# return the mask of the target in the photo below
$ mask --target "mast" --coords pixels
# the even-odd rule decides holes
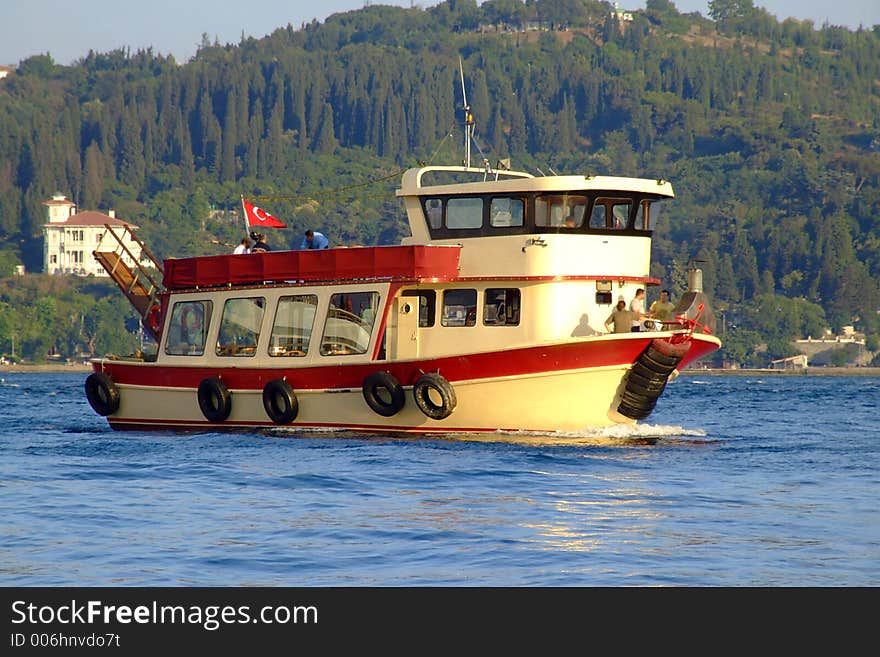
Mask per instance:
[[[464,164],[468,169],[471,165],[471,143],[475,127],[475,122],[471,113],[467,100],[463,70],[463,65],[462,58],[459,57],[460,76],[463,101],[464,123],[465,152],[466,156]]]

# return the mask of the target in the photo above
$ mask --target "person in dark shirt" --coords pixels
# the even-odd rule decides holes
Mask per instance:
[[[251,231],[250,236],[254,243],[251,249],[251,253],[269,252],[271,249],[265,241],[265,237],[262,233],[252,232]]]

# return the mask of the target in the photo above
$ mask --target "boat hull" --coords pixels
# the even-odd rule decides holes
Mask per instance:
[[[431,433],[504,431],[579,432],[590,428],[635,422],[617,411],[627,374],[638,357],[657,336],[633,334],[618,337],[612,336],[498,352],[467,354],[450,358],[294,369],[173,367],[150,363],[103,360],[93,362],[94,370],[110,376],[119,392],[119,408],[106,418],[113,429],[236,430],[260,428],[295,428],[317,427],[365,431]],[[413,386],[425,372],[439,373],[452,387],[456,401],[451,413],[441,420],[428,417],[415,402]],[[374,411],[368,404],[361,388],[365,378],[377,371],[389,372],[402,386],[404,403],[398,412],[387,417]],[[294,420],[283,424],[272,422],[263,404],[263,389],[269,382],[284,378],[295,392],[298,410]],[[221,422],[210,422],[199,407],[198,387],[204,380],[218,377],[230,391],[230,415]],[[681,367],[716,349],[719,343],[713,336],[694,335]]]

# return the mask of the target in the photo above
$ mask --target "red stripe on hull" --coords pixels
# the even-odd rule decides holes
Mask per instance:
[[[226,433],[240,429],[243,433],[261,429],[288,430],[330,429],[343,431],[373,432],[386,434],[391,433],[424,434],[516,432],[517,428],[494,428],[461,426],[425,427],[413,427],[409,428],[396,425],[370,424],[294,423],[280,425],[269,422],[228,422],[220,424],[173,421],[158,421],[149,419],[127,419],[123,421],[117,419],[107,418],[111,428],[118,431],[157,431],[170,430],[176,432],[188,430],[202,432],[210,430]]]
[[[285,376],[290,385],[299,390],[360,388],[367,375],[378,370],[387,370],[404,385],[412,385],[424,372],[438,372],[451,382],[513,376],[630,364],[650,344],[651,337],[570,343],[455,356],[394,363],[381,361],[352,365],[327,365],[297,368],[179,367],[119,361],[105,361],[94,364],[94,370],[107,372],[117,384],[162,387],[196,388],[207,377],[220,376],[229,388],[243,390],[260,390],[271,380]]]

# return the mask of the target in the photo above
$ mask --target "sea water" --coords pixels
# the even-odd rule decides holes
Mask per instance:
[[[877,427],[880,379],[867,377],[683,375],[669,385],[653,414],[638,426],[551,435],[517,433],[434,436],[368,436],[342,431],[265,431],[238,433],[113,432],[89,407],[82,389],[86,374],[0,373],[0,584],[10,586],[439,586],[875,586],[880,584],[880,431]]]

